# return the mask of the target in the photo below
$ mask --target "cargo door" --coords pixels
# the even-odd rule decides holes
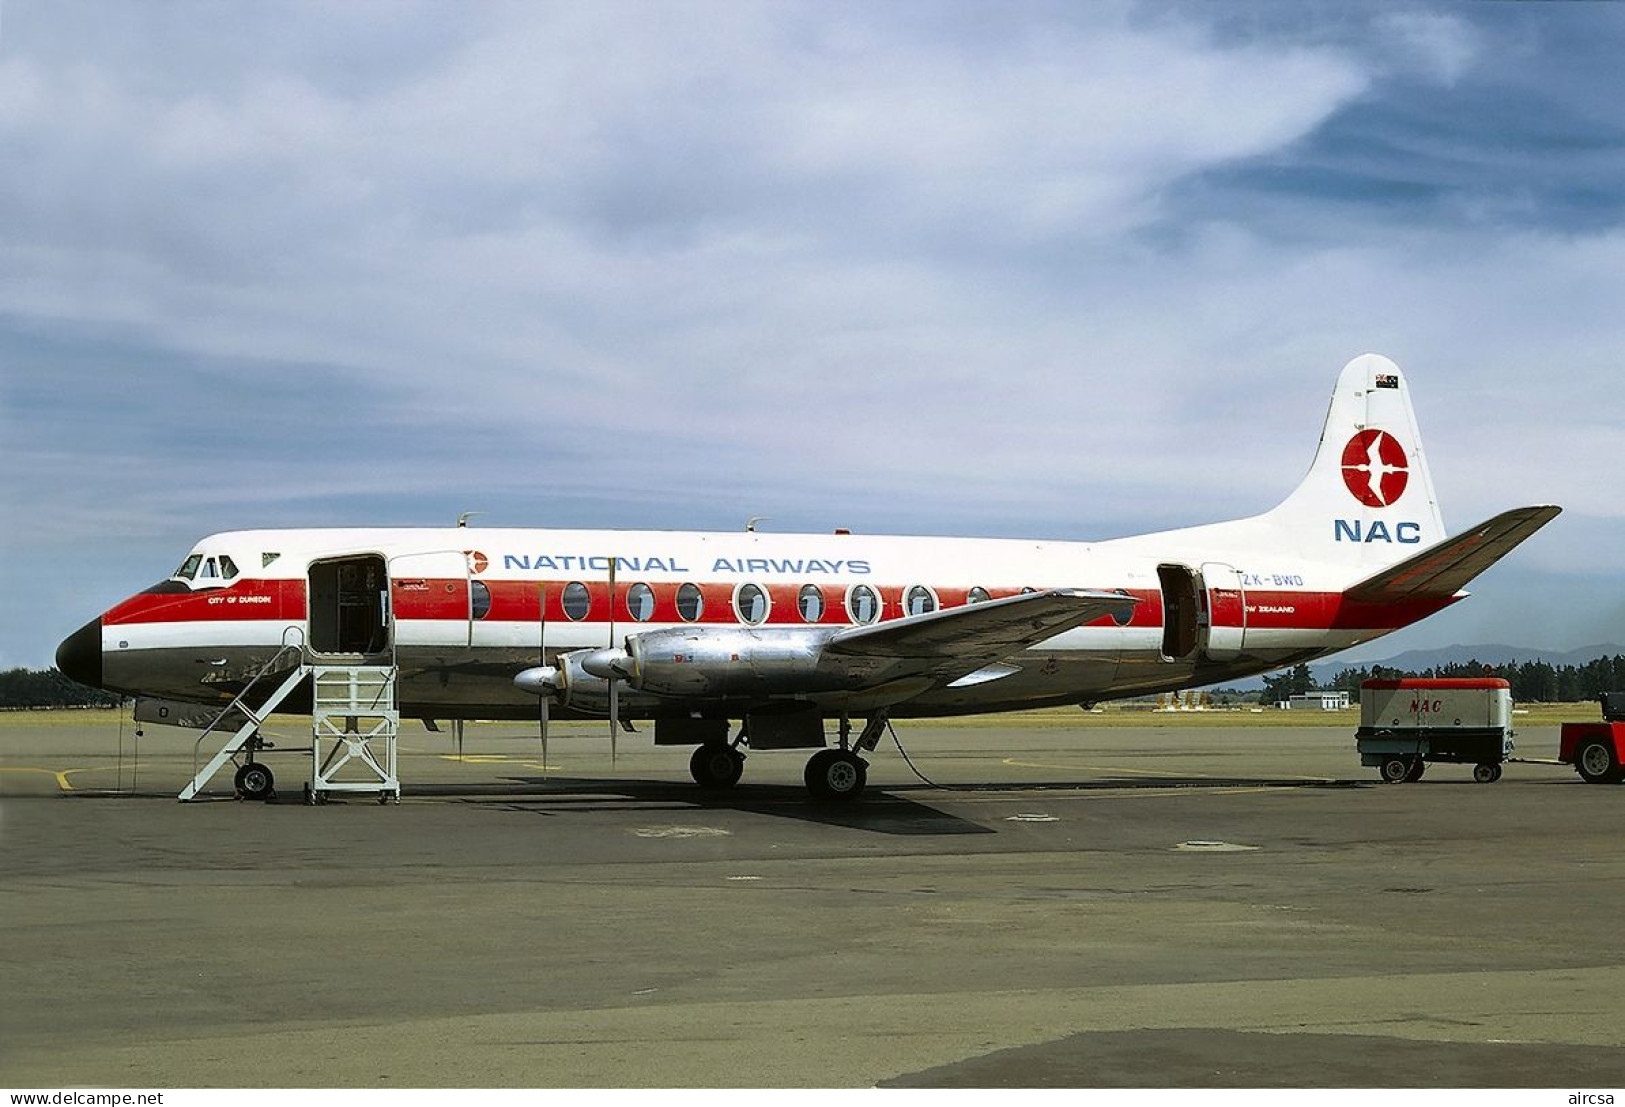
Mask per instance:
[[[1222,563],[1209,562],[1202,565],[1201,578],[1206,588],[1206,656],[1213,661],[1231,660],[1241,655],[1245,647],[1246,624],[1246,602],[1242,576],[1236,568]]]

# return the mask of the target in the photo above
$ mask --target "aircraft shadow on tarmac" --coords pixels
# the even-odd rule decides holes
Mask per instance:
[[[472,801],[501,800],[506,809],[544,815],[587,812],[597,807],[623,809],[630,803],[641,809],[734,811],[887,834],[911,836],[972,835],[994,833],[989,828],[918,801],[892,794],[893,790],[871,788],[860,801],[848,804],[821,804],[810,799],[804,787],[752,784],[724,791],[705,791],[690,784],[659,781],[550,776],[543,777],[509,777],[506,784],[426,786],[412,789],[410,795]]]
[[[1085,780],[958,783],[946,787],[923,782],[871,787],[860,800],[849,804],[815,803],[801,786],[753,784],[722,791],[706,791],[686,782],[593,777],[510,775],[498,781],[407,785],[406,799],[489,804],[511,811],[547,817],[636,808],[640,810],[735,811],[900,836],[992,835],[997,830],[931,805],[931,796],[1007,796],[1013,801],[1027,795],[1096,792],[1308,788],[1321,789],[1382,787],[1375,781],[1194,776],[1101,776]],[[127,791],[81,791],[70,794],[76,798],[172,798],[173,792],[144,789]],[[325,802],[337,805],[376,804],[373,794],[359,792],[333,794]],[[270,801],[278,805],[303,805],[301,790],[288,786]],[[230,792],[201,793],[193,802],[235,802]]]

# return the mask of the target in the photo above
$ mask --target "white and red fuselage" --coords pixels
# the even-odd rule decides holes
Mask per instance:
[[[541,689],[516,686],[514,677],[543,664],[571,671],[564,658],[606,648],[628,658],[623,717],[736,717],[775,706],[846,715],[930,716],[1080,703],[1222,682],[1341,650],[1423,619],[1462,597],[1461,585],[1556,515],[1557,508],[1519,508],[1451,539],[1444,533],[1404,380],[1390,361],[1370,354],[1349,363],[1339,380],[1314,464],[1299,488],[1275,510],[1250,519],[1101,542],[798,534],[476,528],[256,530],[221,533],[200,541],[175,577],[121,602],[62,644],[58,665],[72,677],[120,692],[189,702],[224,703],[284,644],[335,657],[387,655],[398,668],[397,702],[403,715],[427,718],[531,718]],[[984,602],[1061,592],[1124,598],[1109,610],[1078,608],[1081,620],[1007,654],[989,657],[973,607]],[[602,717],[608,709],[601,688],[578,665],[554,701],[564,714]],[[896,622],[899,635],[858,640],[852,629]]]

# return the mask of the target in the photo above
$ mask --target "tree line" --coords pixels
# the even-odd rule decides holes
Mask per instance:
[[[42,671],[17,668],[0,672],[0,709],[98,706],[113,707],[121,702],[117,695],[87,687],[70,679],[54,668]]]
[[[1625,691],[1625,655],[1598,658],[1581,665],[1555,666],[1542,660],[1496,665],[1471,660],[1418,670],[1406,670],[1382,666],[1344,668],[1322,689],[1315,680],[1307,664],[1301,663],[1289,670],[1265,677],[1260,703],[1271,704],[1288,699],[1293,694],[1323,690],[1348,691],[1357,700],[1360,684],[1367,679],[1425,678],[1499,678],[1508,681],[1515,702],[1579,702],[1599,699],[1603,692]]]

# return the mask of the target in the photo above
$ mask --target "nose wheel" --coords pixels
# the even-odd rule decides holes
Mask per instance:
[[[234,778],[235,791],[239,797],[249,800],[269,800],[275,797],[274,776],[268,766],[259,762],[249,762],[238,769]]]

